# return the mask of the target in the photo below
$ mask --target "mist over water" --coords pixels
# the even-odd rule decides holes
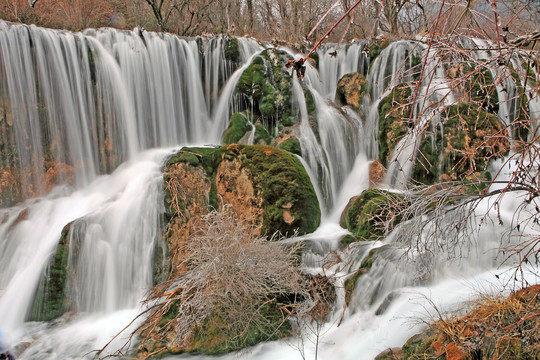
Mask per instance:
[[[235,65],[223,56],[224,38],[183,39],[168,34],[104,29],[73,33],[0,22],[0,96],[7,98],[14,118],[14,134],[7,142],[17,153],[19,167],[25,170],[23,203],[0,210],[0,323],[9,344],[25,350],[19,359],[88,359],[134,319],[151,284],[153,255],[162,235],[164,210],[162,167],[166,158],[183,145],[219,144],[231,114],[238,109],[233,92],[242,72],[263,47],[254,40],[239,38],[240,63]],[[319,196],[324,221],[316,232],[302,237],[313,244],[305,262],[310,271],[319,271],[325,254],[339,247],[339,239],[348,232],[339,226],[340,215],[350,199],[369,187],[369,166],[378,154],[378,105],[389,84],[398,84],[408,80],[407,68],[412,65],[412,54],[425,56],[422,44],[398,40],[385,49],[369,68],[364,41],[339,48],[336,58],[328,56],[332,46],[320,49],[318,69],[308,64],[304,80],[292,79],[292,103],[299,115],[299,139],[305,164]],[[376,243],[358,243],[339,254],[344,261],[325,270],[336,275],[338,297],[334,312],[322,332],[318,359],[371,359],[387,348],[398,347],[422,328],[421,321],[432,317],[430,300],[442,311],[454,309],[478,289],[496,289],[509,280],[497,251],[503,230],[498,226],[486,226],[471,243],[468,253],[457,262],[446,261],[448,254],[439,253],[427,278],[416,276],[422,252],[406,262],[401,247],[392,236]],[[68,260],[72,270],[67,281],[71,312],[52,322],[27,322],[40,281],[48,275],[50,262],[64,229],[70,250]],[[219,357],[225,359],[302,359],[300,350],[313,359],[315,348],[308,333],[303,346],[295,339],[261,344],[248,351]],[[350,71],[365,74],[371,86],[370,96],[365,97],[362,116],[348,108],[333,105],[338,79]],[[454,102],[445,74],[436,65],[425,70],[431,77],[429,97],[426,84],[422,84],[416,113],[421,114],[435,102]],[[400,155],[392,158],[387,187],[401,188],[411,172],[407,165],[414,153],[415,137],[411,136]],[[344,279],[358,268],[370,251],[385,253],[359,281],[347,308],[342,286]],[[46,188],[44,164],[53,161],[73,167],[74,182],[61,178],[52,192]],[[520,199],[510,198],[501,204],[502,215],[510,219]],[[512,116],[512,102],[498,111],[503,120]],[[127,339],[123,334],[107,350],[112,351],[124,345]],[[306,91],[311,93],[315,109],[310,115],[306,103]],[[209,358],[204,356],[178,355],[168,359]],[[42,150],[53,143],[52,160]],[[317,135],[310,124],[310,116],[317,120]],[[478,207],[478,215],[490,207],[484,202]],[[526,274],[532,283],[538,280]]]

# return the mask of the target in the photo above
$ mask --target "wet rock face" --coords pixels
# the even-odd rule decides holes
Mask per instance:
[[[428,129],[424,130],[420,139],[414,166],[411,176],[412,180],[429,185],[442,181],[469,180],[490,180],[490,175],[486,173],[488,162],[492,159],[500,157],[507,153],[510,145],[508,140],[507,131],[494,114],[484,110],[483,104],[472,102],[453,105],[443,110],[439,121],[433,121]],[[404,137],[409,136],[416,120],[411,115],[411,108],[409,104],[412,91],[407,85],[397,85],[379,104],[379,157],[382,165],[388,165],[396,146]]]
[[[363,97],[368,93],[368,83],[364,76],[359,73],[351,73],[343,76],[339,81],[337,85],[336,94],[335,98],[337,103],[342,106],[347,105],[358,111],[361,106],[363,101]]]

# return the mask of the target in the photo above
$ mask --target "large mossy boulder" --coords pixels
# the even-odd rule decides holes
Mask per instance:
[[[342,106],[347,105],[358,111],[362,104],[364,96],[369,93],[369,85],[365,77],[359,73],[355,72],[344,75],[337,83],[336,94],[335,96],[337,104]]]
[[[285,235],[302,234],[315,231],[320,222],[320,211],[317,197],[308,175],[297,157],[287,151],[268,146],[232,144],[226,147],[212,148],[191,147],[182,149],[168,160],[164,170],[165,196],[168,224],[165,236],[169,249],[171,267],[181,274],[185,265],[184,245],[200,226],[202,217],[208,214],[210,210],[230,206],[239,219],[246,220],[255,237],[266,236],[269,240],[275,232]],[[180,344],[174,343],[175,331],[170,320],[177,316],[178,307],[173,304],[160,321],[158,328],[142,331],[139,352],[150,353],[159,349],[168,349],[173,352],[202,352],[208,354],[217,354],[240,349],[237,345],[250,346],[262,341],[277,339],[290,334],[291,327],[283,322],[282,312],[273,303],[290,302],[286,298],[276,302],[268,301],[261,310],[268,321],[267,329],[248,327],[241,340],[228,337],[221,329],[220,322],[225,320],[220,313],[210,314],[208,322],[199,324],[193,330],[193,339]],[[272,329],[272,337],[268,336],[268,329]]]
[[[365,191],[358,196],[351,199],[345,209],[341,218],[340,225],[350,231],[356,239],[367,240],[380,240],[384,236],[386,231],[390,230],[401,221],[401,218],[395,214],[397,204],[403,204],[402,196],[382,190],[375,189],[371,189]]]
[[[286,151],[269,146],[232,144],[226,147],[214,148],[185,148],[169,159],[165,176],[167,191],[166,197],[171,215],[185,217],[203,213],[210,208],[216,208],[222,203],[231,204],[237,213],[251,219],[260,229],[260,234],[270,236],[276,232],[283,234],[292,234],[296,232],[303,234],[315,231],[320,221],[320,210],[317,198],[309,177],[297,157]]]

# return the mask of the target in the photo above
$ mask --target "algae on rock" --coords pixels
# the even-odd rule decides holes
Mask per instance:
[[[341,217],[340,225],[350,231],[356,239],[371,240],[380,240],[387,232],[392,230],[402,219],[396,215],[397,209],[393,206],[405,206],[402,204],[403,196],[382,190],[374,189],[363,191],[359,196],[351,198]]]

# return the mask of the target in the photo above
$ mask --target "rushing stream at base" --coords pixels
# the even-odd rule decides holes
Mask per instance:
[[[13,114],[14,133],[6,142],[16,158],[3,154],[0,159],[3,165],[18,166],[25,175],[21,188],[24,201],[0,211],[0,324],[8,342],[21,354],[20,359],[89,359],[134,319],[151,284],[155,249],[160,246],[164,207],[162,166],[173,148],[189,144],[218,144],[236,105],[233,92],[243,70],[262,47],[253,40],[239,39],[241,57],[235,65],[223,55],[225,38],[184,40],[168,34],[161,35],[138,31],[90,30],[78,34],[10,24],[0,22],[0,104]],[[318,70],[309,64],[303,83],[293,77],[292,94],[300,119],[299,138],[305,163],[322,197],[324,220],[317,231],[302,238],[315,245],[305,257],[308,270],[318,271],[325,254],[339,247],[339,239],[349,232],[339,226],[339,218],[349,199],[369,187],[369,165],[377,155],[377,106],[389,83],[404,81],[402,63],[413,61],[405,56],[423,48],[405,41],[396,43],[377,58],[367,74],[368,61],[362,43],[351,45],[336,58],[325,57],[323,48]],[[226,359],[303,359],[313,358],[317,349],[319,359],[372,359],[387,348],[398,347],[422,328],[422,321],[433,319],[432,303],[443,313],[470,299],[476,290],[500,289],[508,280],[497,254],[502,228],[487,225],[472,242],[468,253],[458,261],[446,263],[443,253],[428,281],[416,279],[414,265],[397,256],[389,256],[387,261],[378,261],[363,278],[346,309],[342,286],[331,319],[322,329],[318,348],[312,341],[315,334],[306,334],[303,345],[296,339],[261,344],[246,352],[222,356]],[[65,229],[70,250],[67,260],[73,266],[68,283],[72,311],[51,322],[27,321],[34,310],[34,298],[42,278],[49,275],[48,264]],[[346,108],[339,109],[332,104],[338,79],[347,72],[362,72],[371,83],[371,98],[364,99],[366,121]],[[355,270],[372,247],[391,253],[395,250],[391,235],[383,241],[353,246],[349,253],[340,254],[352,260],[326,269],[336,274],[338,283]],[[54,162],[73,169],[61,174],[49,193],[44,164]],[[317,137],[310,128],[304,90],[311,91],[319,123]],[[453,101],[441,75],[439,92],[420,106],[429,107],[433,101]],[[128,329],[106,349],[112,352],[127,343]],[[505,217],[514,215],[514,197],[501,205]],[[194,355],[177,355],[170,358],[208,358]],[[402,173],[389,183],[400,186]]]

